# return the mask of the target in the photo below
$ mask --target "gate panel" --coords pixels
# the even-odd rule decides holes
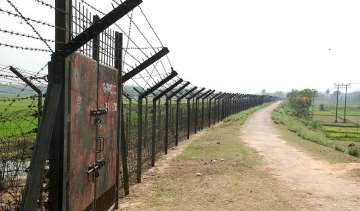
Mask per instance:
[[[97,161],[104,161],[105,166],[99,169],[99,177],[97,178],[96,191],[96,211],[105,211],[116,201],[116,172],[117,132],[117,80],[117,71],[109,67],[101,66],[100,65],[98,91],[98,105],[100,109],[106,109],[108,114],[100,116],[101,120],[101,125],[98,129],[98,134],[104,142],[99,145],[103,145],[103,149],[97,149]]]
[[[91,110],[97,107],[96,97],[97,89],[96,82],[97,84],[97,66],[96,62],[78,54],[75,54],[71,61],[70,76],[69,110],[70,124],[68,140],[69,153],[68,158],[68,195],[67,202],[69,210],[84,210],[89,207],[93,203],[95,195],[95,185],[94,180],[87,174],[89,165],[96,163],[95,162],[95,143],[96,135],[95,133],[96,127],[93,120],[90,115]]]
[[[68,210],[73,211],[91,210],[102,211],[106,210],[112,205],[116,198],[116,177],[117,129],[117,71],[108,67],[100,66],[98,71],[98,65],[95,61],[80,54],[74,54],[71,60],[70,77],[69,92],[69,110],[68,117],[70,121],[68,131],[68,191],[67,199]]]

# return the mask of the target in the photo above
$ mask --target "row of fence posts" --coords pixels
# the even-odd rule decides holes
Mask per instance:
[[[49,65],[49,83],[37,139],[35,146],[30,168],[31,173],[27,178],[21,210],[36,210],[37,202],[42,184],[42,177],[47,158],[50,160],[50,170],[51,174],[50,183],[53,188],[49,194],[49,210],[59,210],[66,207],[67,200],[64,173],[67,166],[67,149],[64,142],[65,102],[65,70],[68,62],[66,58],[88,42],[94,40],[93,53],[94,59],[98,61],[99,50],[98,35],[133,9],[143,1],[139,0],[128,0],[100,19],[95,17],[92,25],[74,38],[70,39],[69,35],[71,30],[67,23],[71,9],[71,1],[65,0],[55,0],[55,6],[66,13],[56,12],[56,50]],[[143,111],[143,101],[146,100],[146,106],[145,115],[147,115],[147,100],[150,95],[154,95],[152,99],[151,142],[151,166],[155,166],[157,151],[157,140],[161,140],[164,134],[163,152],[167,155],[169,147],[169,125],[171,101],[176,97],[175,131],[175,146],[181,141],[179,134],[180,130],[180,113],[183,100],[186,100],[186,136],[189,140],[191,133],[196,133],[201,129],[205,128],[205,101],[207,101],[208,111],[208,127],[221,121],[230,115],[275,99],[266,96],[235,94],[231,93],[216,93],[212,90],[199,89],[195,87],[191,89],[186,89],[189,83],[184,84],[176,90],[184,81],[180,79],[164,90],[159,93],[157,91],[171,80],[178,75],[173,69],[171,74],[149,89],[139,93],[137,101],[137,124],[136,163],[136,182],[141,182],[143,166],[143,151],[144,143],[151,140],[144,140]],[[120,162],[123,169],[116,169],[119,175],[122,170],[122,179],[125,195],[129,194],[129,179],[128,151],[126,133],[125,117],[123,96],[131,100],[123,91],[123,87],[126,82],[164,56],[170,51],[164,48],[124,75],[119,74],[118,83],[118,111],[120,111],[118,118],[119,125],[117,134],[118,138],[118,159],[116,168],[120,168]],[[122,74],[122,37],[121,33],[116,33],[115,46],[115,58],[115,68]],[[165,104],[165,134],[155,132],[159,122],[157,111],[163,101]],[[185,90],[181,96],[176,95]],[[117,188],[122,184],[116,183]],[[128,117],[131,121],[132,116]],[[121,179],[117,178],[117,182]]]
[[[175,124],[175,146],[177,146],[181,140],[179,138],[180,109],[183,99],[186,98],[186,136],[188,140],[192,133],[197,133],[198,131],[215,124],[223,120],[230,115],[243,111],[249,108],[263,104],[274,100],[273,98],[268,96],[246,95],[240,94],[220,93],[214,94],[215,90],[210,90],[203,92],[206,89],[201,89],[197,91],[195,87],[176,99],[175,120],[170,123]],[[185,85],[173,92],[168,96],[164,98],[165,95],[171,91],[183,81],[177,82],[162,93],[154,97],[152,101],[151,142],[151,166],[154,168],[157,154],[156,149],[157,139],[163,138],[158,136],[164,135],[163,152],[167,155],[169,147],[169,141],[170,115],[169,110],[172,105],[171,102],[174,97],[177,93],[185,88]],[[137,146],[137,160],[136,179],[139,184],[141,182],[143,166],[143,149],[144,143],[151,140],[145,140],[143,135],[144,129],[143,120],[144,116],[143,107],[143,101],[146,100],[146,108],[147,110],[148,101],[147,95],[139,95],[138,99],[137,122],[137,131],[138,135]],[[165,134],[156,134],[156,128],[159,127],[157,120],[158,113],[160,112],[157,107],[161,104],[162,101],[165,102]],[[208,121],[206,126],[205,123],[205,115],[208,115],[207,119]],[[124,178],[124,182],[129,181],[130,178]],[[205,104],[207,104],[207,113],[205,113]],[[127,177],[129,174],[124,171],[124,176]],[[124,184],[124,187],[129,187],[129,184]],[[145,113],[145,117],[147,120],[147,111]],[[194,124],[190,124],[192,120],[194,120]],[[128,192],[127,188],[124,192]]]

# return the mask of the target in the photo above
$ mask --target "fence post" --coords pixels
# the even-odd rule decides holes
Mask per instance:
[[[153,99],[152,110],[152,134],[151,157],[151,166],[153,167],[155,166],[156,152],[156,140],[155,142],[156,136],[156,126],[157,106],[156,108],[157,103],[155,99]]]
[[[191,95],[190,99],[193,99],[193,107],[195,104],[195,111],[194,118],[195,116],[194,122],[195,120],[194,129],[195,134],[197,133],[198,119],[198,95],[206,89],[204,88],[203,88],[200,90],[192,96]]]
[[[153,99],[152,117],[152,128],[151,145],[151,166],[153,167],[155,166],[156,152],[156,140],[155,142],[156,136],[156,105],[156,101],[157,100]]]
[[[208,126],[210,129],[211,125],[211,120],[212,106],[212,99],[214,98],[210,98],[209,101],[208,116]]]
[[[220,120],[221,103],[219,102],[221,102],[221,98],[218,98],[217,101],[217,115],[216,122],[218,123]]]
[[[179,115],[179,106],[181,99],[187,95],[188,95],[189,92],[187,92],[187,93],[179,98],[177,98],[176,105],[175,129],[175,145],[178,146],[178,139]],[[189,84],[190,86],[190,82],[186,82],[185,84],[171,94],[167,99],[170,99],[175,96],[180,92],[185,89]]]
[[[215,91],[214,90],[210,90],[204,93],[204,94],[200,96],[200,98],[202,101],[202,109],[201,124],[201,129],[205,128],[204,127],[204,119],[205,113],[204,104],[206,99],[212,95]],[[208,105],[208,109],[209,111],[209,107]]]
[[[164,151],[166,155],[168,151],[168,140],[169,122],[169,100],[171,100],[172,99],[166,98],[165,107],[165,127],[165,134]],[[156,96],[155,99],[159,99],[159,100],[169,92],[175,88],[176,87],[183,82],[183,79],[180,79],[177,81],[169,87]]]
[[[179,138],[179,117],[180,103],[177,99],[176,104],[176,113],[175,128],[175,145],[178,146]]]
[[[168,152],[168,139],[169,123],[169,101],[170,100],[166,99],[165,106],[165,114],[166,112],[165,121],[165,136],[164,151],[166,155]]]
[[[201,125],[200,129],[203,130],[204,120],[204,111],[205,107],[204,109],[205,104],[205,100],[203,97],[201,100],[201,105],[202,103],[201,108]]]
[[[123,94],[122,71],[122,55],[123,35],[117,31],[115,34],[115,68],[118,70],[117,89],[118,100],[117,105],[118,116],[117,120],[118,124],[117,133],[117,162],[116,166],[117,170],[117,180],[116,178],[117,193],[116,208],[118,208],[119,199],[120,179],[120,154],[121,158],[124,190],[125,195],[129,195],[129,181],[128,177],[127,154],[127,144],[125,140],[124,116],[123,101]]]
[[[191,138],[190,137],[190,129],[191,113],[191,107],[190,102],[191,104],[191,99],[189,99],[191,98],[187,99],[187,139]]]
[[[195,99],[195,120],[194,133],[197,134],[198,120],[198,106],[199,102],[197,101],[199,101],[197,97],[193,98]]]
[[[141,183],[142,167],[142,149],[143,143],[142,145],[143,140],[142,133],[142,126],[143,120],[142,122],[142,117],[143,105],[142,107],[143,102],[143,98],[140,96],[139,95],[138,102],[138,132],[137,151],[137,172],[136,176],[138,184],[139,183]]]

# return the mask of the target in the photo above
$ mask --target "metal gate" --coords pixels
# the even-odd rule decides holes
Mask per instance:
[[[88,211],[93,210],[100,211],[107,210],[116,200],[116,178],[117,144],[117,70],[100,65],[95,61],[80,54],[75,54],[71,60],[71,67],[69,73],[70,83],[68,86],[68,125],[67,129],[68,169],[67,173],[68,181],[67,190],[67,210],[79,211],[84,210]]]

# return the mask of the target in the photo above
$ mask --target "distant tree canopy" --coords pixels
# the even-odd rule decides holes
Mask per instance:
[[[313,99],[315,96],[317,92],[316,90],[306,89],[299,91],[298,90],[294,90],[287,95],[290,107],[294,110],[294,114],[299,117],[304,118],[305,118],[309,117],[310,113],[310,109],[312,104]]]

